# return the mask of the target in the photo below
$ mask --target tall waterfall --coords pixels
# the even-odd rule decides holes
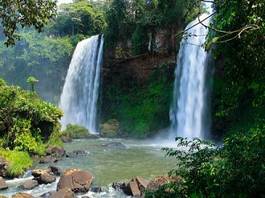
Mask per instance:
[[[208,132],[207,125],[205,122],[205,118],[207,114],[207,78],[206,80],[207,72],[207,59],[208,55],[203,46],[206,40],[206,37],[208,33],[208,29],[204,25],[208,26],[210,22],[209,16],[212,12],[211,3],[204,3],[208,13],[203,14],[198,18],[190,23],[186,28],[187,34],[181,41],[180,48],[177,60],[177,66],[175,72],[175,80],[174,85],[173,100],[170,111],[171,129],[171,136],[177,137],[198,138],[205,138]],[[203,21],[204,26],[198,22]]]
[[[60,101],[60,106],[64,112],[64,115],[62,119],[62,125],[65,126],[70,123],[80,125],[85,127],[92,133],[97,133],[97,105],[98,101],[101,71],[102,60],[103,52],[103,43],[104,41],[103,36],[97,35],[98,36],[93,36],[78,43],[74,53],[70,64],[61,96]]]

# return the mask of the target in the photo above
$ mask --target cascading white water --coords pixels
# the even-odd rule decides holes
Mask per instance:
[[[93,36],[78,43],[74,53],[70,64],[61,96],[60,101],[60,106],[64,113],[62,120],[62,125],[65,126],[70,123],[73,124],[77,124],[85,127],[92,133],[97,133],[97,105],[98,101],[101,71],[102,60],[103,52],[103,45],[104,41],[103,36],[97,35],[98,36]]]
[[[209,17],[212,13],[211,3],[205,3],[205,7],[208,13],[202,14],[200,17],[193,21],[186,27],[187,35],[182,39],[177,60],[177,66],[175,72],[175,79],[173,96],[173,100],[170,111],[171,128],[170,136],[179,137],[196,138],[205,138],[207,132],[207,128],[204,122],[207,108],[206,100],[207,90],[206,82],[207,64],[207,55],[208,55],[203,46],[205,43],[208,30],[204,25],[208,26],[210,22]],[[202,21],[203,25],[198,22]]]

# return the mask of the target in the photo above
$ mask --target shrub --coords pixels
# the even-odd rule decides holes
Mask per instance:
[[[255,128],[251,129],[249,133],[246,135],[239,133],[233,135],[225,138],[223,147],[217,147],[197,139],[189,142],[188,139],[178,138],[178,146],[182,146],[182,150],[166,149],[168,156],[176,157],[178,163],[176,168],[169,173],[173,175],[183,176],[185,182],[182,189],[188,189],[184,192],[179,191],[175,186],[174,191],[175,197],[178,197],[179,193],[183,193],[180,197],[262,197],[265,193],[264,184],[265,186],[265,134],[264,132],[265,126],[258,126]],[[163,197],[170,197],[168,192],[159,190],[153,193],[154,197],[158,197],[159,194],[163,193]]]
[[[26,169],[27,171],[27,169],[32,166],[32,160],[27,152],[5,150],[1,148],[0,151],[0,156],[7,160],[9,164],[8,163],[8,168],[7,170],[8,176],[12,177],[16,177],[22,175]]]
[[[1,82],[0,91],[0,137],[3,141],[2,140],[3,147],[8,148],[12,150],[14,149],[22,151],[26,151],[32,154],[43,154],[46,146],[49,142],[50,137],[57,137],[60,132],[60,125],[59,121],[62,115],[62,113],[58,108],[51,104],[43,101],[34,93],[27,91],[15,86],[8,86]]]
[[[72,124],[68,124],[66,128],[63,132],[63,134],[67,135],[72,138],[75,139],[83,138],[87,138],[89,135],[89,131],[84,127],[77,125]]]

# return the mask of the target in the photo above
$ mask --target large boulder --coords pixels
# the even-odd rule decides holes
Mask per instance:
[[[21,188],[24,190],[31,190],[36,187],[38,186],[38,181],[34,180],[29,180],[25,182],[21,185]]]
[[[113,186],[113,188],[122,190],[125,194],[131,196],[136,197],[140,197],[144,195],[145,190],[146,190],[149,183],[149,181],[144,179],[144,178],[141,177],[137,177],[132,179],[127,183],[115,183],[111,186]]]
[[[38,183],[41,184],[47,184],[52,183],[56,181],[56,177],[55,176],[51,174],[45,173],[46,174],[42,174],[39,178],[36,179],[38,179]]]
[[[141,192],[138,185],[136,180],[133,180],[128,183],[130,184],[128,184],[131,191],[131,195],[135,197],[140,197],[141,196]]]
[[[8,186],[5,181],[1,176],[0,179],[0,190],[4,190],[8,188]]]
[[[18,193],[14,195],[13,194],[12,198],[33,198],[33,196],[29,194],[25,193]]]
[[[102,126],[100,126],[101,132],[101,136],[110,138],[114,137],[118,137],[117,136],[119,132],[119,127],[120,129],[119,123],[116,119],[112,119],[100,125]]]
[[[60,189],[60,190],[56,192],[52,192],[50,196],[48,197],[51,198],[74,198],[76,197],[74,193],[69,189]]]
[[[61,177],[57,186],[57,189],[58,191],[62,189],[71,189],[73,192],[78,193],[83,193],[88,192],[93,180],[93,178],[92,174],[86,171],[82,171],[78,169],[67,169]]]
[[[36,180],[37,180],[39,184],[47,184],[52,183],[56,181],[56,177],[55,176],[51,170],[52,169],[36,169],[32,171],[32,174],[35,179]]]

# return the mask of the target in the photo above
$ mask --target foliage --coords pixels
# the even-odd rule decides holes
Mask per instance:
[[[8,150],[0,149],[0,156],[4,158],[4,159],[8,161],[8,176],[12,177],[16,177],[22,175],[24,172],[26,170],[32,166],[32,160],[28,154],[28,153],[20,151],[12,151]]]
[[[259,123],[264,123],[265,119],[264,113],[265,107],[264,99],[265,93],[265,78],[264,74],[265,70],[264,64],[265,60],[265,41],[264,37],[265,31],[265,4],[263,0],[253,1],[242,0],[244,1],[229,0],[225,1],[216,1],[216,9],[217,13],[214,19],[213,26],[218,30],[222,30],[214,33],[210,39],[216,39],[216,45],[212,50],[215,57],[216,73],[214,82],[213,121],[214,130],[218,136],[228,132],[239,130],[243,132],[248,130],[252,127]],[[247,26],[259,27],[256,29],[250,29],[246,30],[242,29]]]
[[[101,136],[109,138],[113,138],[118,136],[119,132],[119,122],[115,119],[111,119],[106,122],[100,125],[100,132]]]
[[[148,39],[146,31],[144,27],[137,26],[135,30],[132,35],[132,51],[133,55],[143,54],[146,50],[148,45]]]
[[[39,82],[40,81],[33,76],[29,76],[27,79],[27,84],[28,82],[31,86],[32,93],[33,92],[35,91],[35,84]]]
[[[32,30],[27,32],[21,33],[21,41],[17,42],[15,46],[8,48],[6,48],[3,42],[0,42],[0,56],[2,57],[0,61],[0,77],[3,78],[11,84],[15,84],[28,89],[28,85],[26,82],[28,76],[33,76],[39,80],[38,86],[36,87],[36,91],[45,99],[54,102],[58,102],[60,93],[63,86],[64,80],[74,47],[77,42],[73,42],[71,38],[65,37],[47,37],[44,33],[38,34]]]
[[[64,135],[68,135],[69,137],[74,139],[85,138],[89,136],[89,131],[84,127],[77,125],[72,124],[68,124],[66,127],[66,128],[63,132]]]
[[[55,19],[50,25],[49,32],[52,34],[63,36],[68,35],[73,35],[78,34],[89,35],[100,34],[103,30],[105,27],[105,23],[104,18],[102,12],[97,9],[91,4],[88,1],[84,0],[80,0],[73,3],[61,5],[59,11],[58,10],[58,15]]]
[[[56,2],[52,0],[33,0],[29,1],[19,0],[15,1],[11,0],[2,0],[0,8],[0,15],[2,27],[3,32],[7,38],[6,44],[11,45],[15,44],[15,40],[19,38],[16,32],[19,27],[26,27],[34,26],[38,31],[42,30],[44,25],[47,24],[48,20],[54,16],[56,11]]]
[[[148,51],[147,45],[148,41],[152,43],[150,47],[153,48],[154,43],[154,36],[159,29],[169,29],[176,26],[180,27],[188,21],[191,17],[198,13],[200,6],[200,1],[188,0],[155,0],[151,1],[139,0],[130,1],[122,0],[113,0],[106,12],[106,17],[107,27],[105,32],[106,38],[106,47],[115,49],[119,43],[123,43],[122,44],[123,49],[128,41],[132,41],[133,49],[133,54],[137,55]]]
[[[170,106],[172,87],[172,81],[168,73],[167,65],[163,65],[154,71],[147,81],[143,85],[135,83],[135,80],[128,80],[125,75],[119,78],[113,78],[110,86],[105,87],[103,99],[104,103],[102,108],[104,109],[104,120],[108,120],[114,118],[118,120],[120,124],[120,130],[124,135],[128,134],[129,136],[142,137],[148,136],[160,129],[166,128],[169,124],[169,117],[168,110]],[[125,80],[127,80],[127,84],[123,84]]]
[[[44,154],[45,149],[45,145],[53,134],[59,133],[60,129],[60,125],[59,121],[63,113],[56,107],[49,103],[43,101],[34,93],[25,91],[18,87],[2,84],[0,87],[0,138],[3,139],[2,147],[12,149],[23,151],[27,151],[33,154]]]
[[[183,188],[179,189],[187,189],[187,191],[176,191],[175,196],[182,192],[182,197],[261,197],[264,195],[265,173],[265,124],[258,126],[250,130],[248,134],[236,133],[225,138],[223,147],[219,147],[209,144],[197,139],[191,141],[181,138],[177,138],[179,148],[177,150],[173,149],[167,149],[167,155],[177,159],[177,165],[176,169],[172,170],[170,174],[180,176],[184,178]],[[167,192],[164,191],[165,197],[169,197]]]

